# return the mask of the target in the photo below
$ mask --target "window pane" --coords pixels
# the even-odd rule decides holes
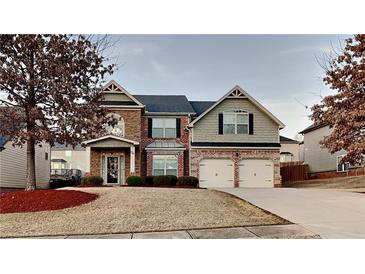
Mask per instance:
[[[153,175],[156,176],[166,175],[164,173],[164,169],[154,169],[153,171]]]
[[[166,159],[166,169],[177,169],[177,159]]]
[[[227,126],[225,123],[224,128],[224,134],[234,134],[235,132],[235,128],[234,124],[230,125],[227,124]]]
[[[163,137],[163,129],[161,128],[153,128],[152,131],[152,136],[153,138],[158,137]]]
[[[222,116],[224,116],[223,118],[224,124],[234,124],[235,122],[235,115],[233,114],[226,114],[226,113]]]
[[[153,161],[153,165],[154,169],[164,169],[164,165],[165,161],[164,159],[154,159]]]
[[[165,119],[165,128],[174,128],[175,130],[176,126],[176,119],[174,118],[170,119],[172,118],[168,119]]]
[[[173,175],[177,176],[177,169],[170,169],[166,171],[166,175]]]
[[[166,128],[165,131],[165,137],[168,138],[172,138],[176,137],[176,128]]]
[[[237,133],[240,134],[247,134],[248,132],[248,126],[246,125],[237,125]]]
[[[240,124],[248,124],[248,115],[244,114],[237,114],[237,123]]]
[[[164,124],[163,123],[163,119],[159,118],[153,118],[152,123],[152,127],[155,128],[163,128]]]

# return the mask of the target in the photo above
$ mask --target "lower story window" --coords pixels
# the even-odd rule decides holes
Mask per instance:
[[[173,175],[177,176],[177,165],[178,167],[177,161],[177,157],[173,155],[154,155],[153,158],[153,174],[154,176],[167,175]]]
[[[349,164],[348,162],[342,163],[341,162],[341,161],[344,156],[338,156],[337,159],[337,172],[347,172],[349,169]]]

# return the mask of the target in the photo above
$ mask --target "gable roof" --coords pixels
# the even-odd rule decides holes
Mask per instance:
[[[203,117],[218,105],[224,100],[227,98],[246,98],[253,104],[257,107],[276,123],[278,124],[280,129],[284,128],[286,126],[269,111],[239,86],[237,85],[234,87],[221,98],[214,104],[197,117],[197,118],[190,123],[189,126],[192,126]]]
[[[317,124],[313,123],[313,124],[306,128],[300,132],[298,133],[303,134],[308,133],[317,129],[322,128],[326,126],[327,126],[329,125],[325,123],[321,124]]]
[[[135,141],[120,137],[119,137],[112,135],[106,135],[95,139],[87,140],[89,141],[84,141],[83,144],[88,144],[100,141],[107,139],[113,139],[124,142],[129,143],[135,145],[139,145],[139,143]]]
[[[198,116],[200,115],[213,105],[216,102],[214,101],[189,101],[190,104],[193,108],[195,112]]]
[[[116,81],[112,80],[111,79],[102,89],[102,93],[111,94],[120,94],[120,93],[124,94],[129,98],[131,99],[133,103],[140,107],[144,107],[144,105],[126,90],[119,84]],[[105,101],[102,103],[104,103],[109,106],[115,106],[119,103],[121,102],[117,101]],[[131,102],[123,102],[123,104],[130,106],[131,104]]]
[[[180,113],[195,114],[194,110],[187,99],[185,95],[134,95],[135,99],[136,98],[144,104],[146,108],[146,112],[165,113]]]
[[[284,136],[280,136],[280,143],[285,144],[299,144],[299,141],[285,137]]]

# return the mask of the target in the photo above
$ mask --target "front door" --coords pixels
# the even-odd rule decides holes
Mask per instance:
[[[106,159],[106,183],[109,184],[119,184],[120,172],[120,168],[119,157],[117,156],[107,156]]]

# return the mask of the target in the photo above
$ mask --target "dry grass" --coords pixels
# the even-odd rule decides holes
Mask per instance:
[[[287,187],[302,188],[309,188],[332,189],[341,189],[357,191],[361,192],[362,190],[365,191],[365,176],[358,176],[354,177],[346,177],[326,179],[309,180],[296,182],[292,183]]]
[[[242,200],[228,194],[211,190],[189,189],[147,188],[85,188],[81,191],[100,194],[99,198],[91,203],[77,207],[62,210],[28,213],[0,214],[0,237],[18,237],[25,236],[58,235],[93,234],[176,230],[185,229],[263,225],[288,223],[286,220],[260,209]]]

